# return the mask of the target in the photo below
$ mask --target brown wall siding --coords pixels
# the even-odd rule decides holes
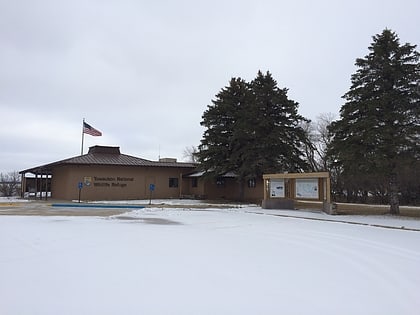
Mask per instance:
[[[264,198],[264,194],[263,190],[264,190],[263,180],[261,177],[260,179],[256,179],[256,184],[254,188],[252,188],[248,187],[247,183],[245,183],[245,197],[247,200],[254,201],[260,203],[261,203],[263,198]]]
[[[66,167],[61,167],[53,170],[51,188],[51,197],[56,199],[60,199],[71,200],[72,198],[70,197],[72,192],[71,189],[68,188],[69,184],[68,184],[71,180],[68,178],[70,170]],[[72,188],[76,189],[76,185]]]
[[[193,188],[192,184],[194,179],[192,178],[184,178],[182,181],[182,195],[186,197],[190,197],[197,198],[201,199],[206,197],[204,187],[205,189],[204,182],[201,178],[197,178],[197,186]]]
[[[207,198],[210,199],[238,199],[239,195],[236,193],[237,189],[236,190],[237,182],[233,179],[229,178],[225,178],[224,183],[224,185],[217,185],[216,180],[212,179],[208,179],[205,184],[205,189]]]
[[[150,199],[149,185],[154,183],[155,189],[152,194],[152,198],[156,199],[177,198],[184,196],[190,196],[198,198],[213,199],[240,200],[240,186],[235,178],[225,178],[225,184],[221,186],[216,185],[216,180],[199,178],[197,187],[192,187],[192,178],[182,178],[182,174],[190,172],[191,168],[152,167],[106,166],[68,165],[54,168],[51,190],[53,199],[77,200],[79,192],[78,183],[84,182],[86,178],[91,178],[90,186],[84,185],[81,192],[81,200],[115,200]],[[258,178],[255,188],[249,188],[246,181],[244,185],[244,199],[248,201],[260,202],[263,198],[263,180]],[[169,178],[178,178],[178,187],[169,187]]]
[[[240,188],[239,184],[235,178],[225,178],[225,184],[221,186],[216,185],[216,180],[208,179],[205,183],[205,194],[207,199],[215,199],[240,200]],[[244,200],[257,202],[261,202],[263,198],[263,179],[256,179],[256,188],[249,188],[247,182],[244,183]]]
[[[91,178],[91,186],[84,185],[81,194],[81,200],[114,200],[137,199],[148,199],[150,196],[149,184],[155,184],[155,190],[152,196],[154,198],[180,198],[181,181],[180,174],[187,173],[191,169],[162,167],[163,168],[153,167],[99,166],[61,166],[54,169],[53,174],[52,197],[56,199],[73,200],[78,199],[78,182],[84,182],[85,177]],[[169,178],[178,178],[178,187],[169,187]]]

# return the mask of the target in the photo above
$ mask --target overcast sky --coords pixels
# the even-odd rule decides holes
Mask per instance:
[[[120,146],[122,153],[153,160],[163,157],[173,157],[183,161],[184,148],[199,145],[204,130],[200,125],[202,115],[216,94],[234,77],[240,77],[248,81],[254,79],[258,70],[271,72],[279,87],[289,89],[288,97],[299,103],[299,113],[313,121],[321,113],[338,113],[343,101],[341,97],[350,88],[350,76],[356,71],[354,59],[366,56],[373,37],[387,27],[399,35],[401,43],[420,44],[420,0],[390,0],[315,1],[311,0],[275,1],[222,0],[203,1],[183,0],[179,1],[111,0],[94,1],[82,0],[63,1],[55,0],[0,0],[0,172],[18,171],[35,166],[80,155],[82,119],[104,133],[102,137],[85,136],[85,154],[89,146],[102,145]]]

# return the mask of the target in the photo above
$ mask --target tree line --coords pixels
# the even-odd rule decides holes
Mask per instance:
[[[227,86],[221,89],[203,114],[201,124],[205,129],[201,142],[194,156],[208,176],[216,177],[234,171],[242,188],[246,179],[259,177],[264,173],[319,171],[330,171],[332,179],[332,194],[335,201],[389,203],[392,214],[399,213],[399,204],[419,204],[420,198],[419,162],[420,122],[420,72],[419,53],[416,49],[416,45],[400,44],[398,34],[386,28],[382,33],[374,36],[367,56],[356,59],[357,71],[351,77],[351,87],[343,97],[345,101],[340,110],[340,116],[337,120],[332,114],[323,113],[313,122],[298,113],[298,103],[287,96],[288,89],[279,87],[269,71],[265,73],[259,71],[251,83],[239,78],[232,78]]]

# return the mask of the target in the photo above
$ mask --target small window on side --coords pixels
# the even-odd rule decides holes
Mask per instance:
[[[248,184],[248,188],[255,188],[256,186],[256,179],[254,178],[250,178],[252,179],[248,179],[247,184]]]
[[[172,188],[177,188],[178,186],[178,178],[169,178],[169,187]]]
[[[191,180],[192,187],[198,187],[198,178],[194,177],[196,178],[192,178],[192,182]]]
[[[225,179],[223,177],[219,177],[216,179],[216,183],[217,187],[224,187],[225,185]]]

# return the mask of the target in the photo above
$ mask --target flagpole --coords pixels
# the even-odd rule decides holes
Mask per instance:
[[[81,155],[83,155],[83,151],[84,139],[84,126],[85,120],[83,117],[82,130],[82,134],[81,149]]]

